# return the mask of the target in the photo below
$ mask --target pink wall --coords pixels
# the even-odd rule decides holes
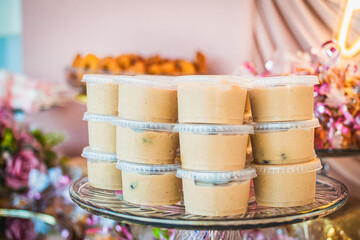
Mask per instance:
[[[24,72],[30,76],[54,82],[60,82],[65,81],[63,68],[71,62],[75,54],[79,52],[84,53],[92,52],[101,56],[133,52],[145,55],[159,53],[168,57],[180,57],[192,59],[196,50],[201,50],[207,55],[212,73],[230,73],[245,60],[251,59],[253,52],[253,36],[251,32],[251,23],[253,16],[252,0],[229,0],[225,1],[215,0],[153,0],[149,1],[141,0],[108,0],[104,1],[96,0],[65,0],[59,1],[33,0],[23,2],[23,33],[24,55]],[[62,109],[56,109],[51,111],[30,116],[30,120],[49,130],[67,131],[69,135],[69,141],[62,147],[68,155],[76,155],[87,142],[86,123],[81,121],[81,116],[85,110],[84,106],[74,103]]]

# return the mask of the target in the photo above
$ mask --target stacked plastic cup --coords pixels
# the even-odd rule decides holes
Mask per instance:
[[[177,176],[183,180],[184,202],[186,211],[193,214],[211,216],[223,216],[240,214],[246,212],[249,198],[250,181],[256,174],[254,168],[245,168],[246,152],[249,134],[253,134],[253,127],[249,125],[243,125],[247,89],[252,85],[250,81],[233,76],[209,75],[183,76],[175,78],[178,92],[178,102],[179,124],[175,126],[175,131],[179,132],[182,169],[178,171]]]
[[[158,76],[141,75],[137,76],[116,76],[116,81],[118,85],[118,117],[111,122],[116,128],[116,153],[118,161],[117,168],[122,170],[123,192],[123,196],[124,200],[132,203],[144,205],[165,205],[177,203],[181,200],[182,194],[181,180],[175,177],[176,171],[179,167],[180,163],[176,162],[179,145],[179,140],[178,133],[174,132],[174,126],[177,121],[177,92],[172,77]]]
[[[255,164],[253,164],[257,172],[258,176],[254,181],[256,200],[258,204],[273,207],[288,207],[304,205],[308,204],[314,201],[315,197],[316,177],[316,171],[321,168],[321,162],[315,157],[314,144],[314,129],[319,126],[318,120],[313,117],[313,97],[314,85],[319,83],[316,76],[285,76],[281,77],[259,78],[252,81],[253,87],[249,92],[254,130],[255,134],[251,136],[251,142]]]
[[[89,147],[84,148],[82,156],[87,158],[88,176],[89,185],[96,188],[111,190],[122,190],[121,171],[115,168],[116,164],[116,156],[115,152],[116,148],[116,143],[115,128],[111,123],[113,119],[117,115],[118,95],[118,86],[113,75],[101,75],[89,74],[83,76],[83,82],[86,82],[87,94],[87,111],[82,119],[88,122]]]
[[[121,172],[115,167],[117,162],[116,155],[107,153],[95,152],[89,147],[84,148],[82,153],[82,157],[87,158],[88,179],[90,186],[97,188],[109,190],[121,190],[122,188]]]

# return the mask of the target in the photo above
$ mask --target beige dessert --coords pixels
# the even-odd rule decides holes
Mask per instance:
[[[242,124],[243,122],[247,90],[250,85],[249,81],[233,76],[209,76],[200,75],[196,76],[187,76],[177,77],[176,81],[178,89],[179,122],[184,123],[203,123],[226,124]]]
[[[172,123],[177,121],[178,112],[177,107],[177,92],[171,77],[157,76],[137,76],[133,77],[127,76],[117,76],[117,81],[119,82],[118,111],[118,116],[125,119],[137,120],[142,121],[159,122]]]
[[[245,115],[248,115],[244,117],[244,121],[251,120],[249,119],[251,116],[251,107],[250,103],[249,92],[247,92],[245,107]]]
[[[89,147],[85,147],[82,153],[82,156],[87,159],[88,179],[90,186],[101,189],[112,190],[121,190],[122,186],[121,171],[116,168],[116,154],[95,152]]]
[[[223,126],[219,125],[180,124],[173,129],[180,132],[180,143],[182,167],[185,169],[189,169],[207,171],[223,171],[240,170],[244,168],[246,159],[246,152],[249,134],[254,132],[252,126],[246,125],[227,125]]]
[[[82,81],[87,83],[87,111],[94,114],[113,115],[117,115],[118,101],[118,85],[114,81],[114,77],[110,75],[85,74]]]
[[[87,162],[88,174],[88,179],[90,186],[97,188],[111,190],[121,190],[122,188],[122,182],[121,171],[118,169],[116,169],[116,160],[112,162],[104,161],[98,160],[100,161],[93,160],[89,160],[89,158]]]
[[[316,171],[322,168],[320,160],[316,159],[308,162],[289,165],[263,165],[255,164],[253,165],[256,169],[258,177],[254,179],[255,194],[257,203],[260,205],[271,207],[289,207],[305,205],[313,202],[315,198],[316,176]]]
[[[244,179],[224,180],[195,180],[202,177],[196,174],[188,174],[186,170],[178,171],[177,176],[183,178],[184,201],[186,212],[197,215],[212,216],[225,216],[241,214],[247,211],[250,187],[250,179],[256,176],[254,169],[251,171],[247,170],[248,174],[242,177]],[[217,178],[216,175],[222,174],[226,175],[223,173],[210,172],[212,173],[204,173],[209,174]],[[232,174],[230,171],[229,176]]]
[[[261,164],[291,164],[309,161],[314,158],[314,128],[319,126],[319,123],[317,119],[312,119],[314,120],[287,122],[267,123],[254,123],[255,130],[255,134],[251,136],[251,143],[253,152],[254,162]]]
[[[173,124],[159,123],[151,123],[135,121],[121,119],[117,119],[112,122],[116,127],[116,151],[118,159],[132,162],[148,164],[170,164],[174,163],[179,145],[179,140],[178,133],[172,131]]]
[[[88,128],[89,144],[92,150],[97,152],[116,153],[116,127],[111,124],[112,116],[97,115],[93,114],[85,113],[83,120],[88,121]]]
[[[253,89],[249,90],[251,109],[253,120],[257,122],[286,121],[305,120],[313,118],[313,93],[314,89],[313,85],[318,84],[318,80],[316,76],[286,76],[282,77],[278,77],[264,78],[253,80]]]
[[[182,196],[182,186],[181,179],[178,179],[175,175],[177,170],[164,170],[168,165],[160,165],[158,168],[164,168],[160,170],[155,167],[151,167],[151,165],[141,165],[139,164],[133,165],[129,163],[123,163],[118,162],[117,168],[122,169],[123,191],[123,197],[125,201],[136,204],[145,205],[169,205],[174,204],[180,201]]]

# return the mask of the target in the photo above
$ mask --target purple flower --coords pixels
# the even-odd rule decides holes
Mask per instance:
[[[10,240],[22,240],[26,239],[27,240],[31,240],[36,239],[35,224],[29,219],[11,218],[7,218],[9,219],[6,219],[6,231],[5,229],[6,238]]]
[[[39,159],[35,156],[34,152],[30,150],[24,150],[20,152],[14,157],[10,158],[6,162],[6,167],[5,176],[7,185],[12,188],[17,189],[29,186],[28,185],[29,175],[31,170],[35,168],[41,170],[45,169],[44,165],[40,163]]]

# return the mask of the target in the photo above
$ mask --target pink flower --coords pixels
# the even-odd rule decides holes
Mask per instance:
[[[7,218],[6,221],[5,234],[7,239],[12,240],[22,240],[26,239],[27,240],[31,240],[36,239],[35,225],[34,224],[32,220],[28,219],[12,218]]]
[[[0,125],[3,125],[5,127],[12,127],[14,124],[13,113],[12,113],[10,108],[5,107],[0,105]]]
[[[41,164],[39,160],[35,155],[33,151],[29,150],[23,150],[17,154],[14,158],[11,158],[6,161],[7,166],[5,172],[6,182],[9,187],[16,189],[22,188],[28,186],[29,174],[32,168],[36,168],[42,170],[46,167]]]

